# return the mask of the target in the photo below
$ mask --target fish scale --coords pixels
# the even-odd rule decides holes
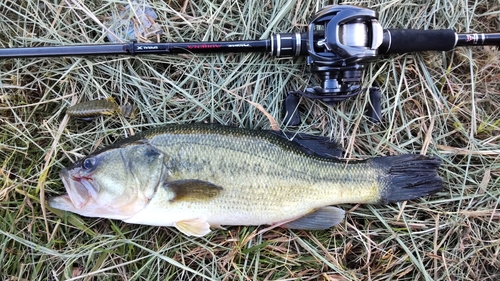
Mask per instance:
[[[192,125],[171,125],[157,128],[118,142],[86,157],[88,163],[95,163],[91,168],[82,167],[83,159],[60,172],[69,195],[55,198],[48,203],[53,207],[93,217],[119,218],[131,223],[165,226],[174,226],[188,235],[202,236],[210,231],[210,226],[229,225],[242,225],[281,224],[285,227],[308,229],[325,229],[342,221],[344,211],[329,205],[345,203],[387,203],[400,200],[409,200],[434,193],[442,188],[441,180],[437,174],[439,159],[420,155],[405,155],[381,157],[357,161],[346,161],[333,157],[326,157],[276,132],[248,130],[215,125],[196,124]]]

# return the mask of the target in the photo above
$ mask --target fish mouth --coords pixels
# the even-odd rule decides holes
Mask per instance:
[[[67,193],[65,195],[54,197],[49,198],[47,201],[48,205],[53,208],[62,210],[66,211],[75,212],[78,210],[73,203]]]
[[[60,176],[65,187],[67,192],[67,196],[75,208],[79,209],[83,207],[88,203],[91,198],[95,198],[97,194],[96,193],[94,188],[91,183],[92,179],[87,177],[81,177],[72,175],[67,169],[62,169],[60,172]]]

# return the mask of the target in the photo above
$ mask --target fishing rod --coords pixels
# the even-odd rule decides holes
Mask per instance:
[[[367,8],[345,5],[331,5],[323,8],[314,15],[305,33],[280,33],[272,35],[269,39],[259,40],[197,42],[139,43],[132,41],[125,43],[15,48],[0,48],[0,58],[54,57],[71,56],[87,56],[167,54],[266,52],[277,57],[291,57],[306,56],[310,71],[321,80],[321,85],[307,88],[303,91],[290,91],[285,100],[285,121],[291,126],[300,124],[300,114],[296,111],[301,96],[334,104],[357,95],[364,90],[360,85],[364,70],[367,64],[384,54],[405,53],[427,51],[448,51],[460,46],[495,45],[500,47],[500,33],[471,33],[459,34],[450,29],[428,30],[402,29],[383,29],[378,20],[378,12]],[[374,122],[381,121],[381,109],[380,105],[381,93],[379,87],[370,87],[368,91],[370,100],[367,116]]]

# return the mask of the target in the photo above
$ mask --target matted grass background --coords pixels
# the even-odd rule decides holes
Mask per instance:
[[[304,231],[276,229],[257,235],[258,227],[231,227],[227,230],[217,230],[202,238],[189,238],[170,228],[132,225],[113,220],[85,218],[41,207],[45,199],[65,191],[57,172],[65,165],[121,137],[166,123],[212,122],[255,129],[269,129],[270,121],[253,103],[262,106],[284,128],[282,110],[286,92],[318,83],[309,72],[304,58],[277,59],[265,54],[219,54],[167,56],[5,59],[0,62],[0,280],[388,280],[500,280],[500,213],[499,209],[500,139],[500,87],[499,50],[491,47],[474,47],[438,52],[383,57],[369,66],[364,76],[364,86],[376,81],[383,90],[383,124],[371,125],[363,114],[367,98],[363,95],[336,106],[327,106],[318,102],[304,101],[303,122],[298,131],[337,138],[346,150],[345,157],[362,158],[378,155],[417,153],[437,156],[443,161],[440,173],[445,183],[445,191],[430,197],[388,206],[342,205],[348,212],[342,225],[323,231]],[[303,31],[314,12],[325,5],[335,3],[324,1],[219,1],[151,1],[164,31],[161,41],[231,40],[267,38],[271,33]],[[100,23],[126,1],[30,0],[0,0],[0,48],[12,47],[104,43],[106,39]],[[451,28],[459,32],[492,32],[500,29],[499,1],[396,1],[347,1],[342,3],[370,7],[380,12],[380,20],[385,28]],[[87,122],[65,118],[65,109],[73,103],[113,96],[120,104],[133,103],[139,106],[137,118],[103,117]]]

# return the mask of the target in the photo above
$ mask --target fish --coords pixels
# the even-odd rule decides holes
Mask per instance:
[[[87,217],[96,217],[122,220],[128,223],[145,225],[174,227],[184,234],[199,237],[210,233],[212,228],[236,225],[268,225],[293,229],[318,230],[331,228],[344,220],[345,211],[333,205],[348,203],[381,204],[410,200],[433,194],[443,189],[442,179],[438,174],[440,159],[430,156],[411,154],[382,156],[360,160],[347,160],[338,157],[331,143],[320,137],[304,134],[296,134],[298,140],[293,138],[294,134],[263,130],[254,130],[211,124],[192,124],[180,125],[172,124],[151,129],[116,142],[81,159],[59,172],[67,194],[50,198],[48,202],[50,207],[75,213]]]
[[[135,118],[135,114],[137,107],[136,105],[132,105],[126,104],[121,106],[117,104],[115,100],[111,97],[105,99],[92,100],[90,101],[79,103],[69,107],[66,111],[67,115],[87,120],[87,119],[95,117],[102,115],[110,115],[121,114],[123,117],[132,119]]]

